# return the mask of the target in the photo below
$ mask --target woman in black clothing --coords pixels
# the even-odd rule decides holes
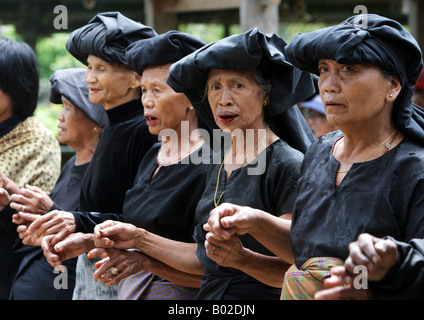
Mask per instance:
[[[219,219],[221,209],[214,213],[214,218],[211,222],[214,232],[218,232],[220,223],[227,228],[243,227],[242,232],[249,232],[274,252],[294,264],[286,274],[283,287],[282,299],[313,299],[316,292],[323,289],[323,280],[330,275],[330,267],[342,264],[349,254],[348,247],[363,231],[380,237],[388,235],[400,241],[407,242],[414,238],[422,238],[424,234],[423,196],[424,178],[423,168],[424,162],[424,114],[420,108],[412,104],[413,89],[422,69],[422,55],[416,40],[398,22],[376,15],[350,17],[339,25],[309,33],[296,35],[285,51],[289,60],[301,69],[319,74],[318,84],[329,122],[335,124],[340,130],[323,136],[310,146],[302,166],[302,176],[299,182],[299,193],[295,206],[291,228],[268,215],[260,215],[246,208],[226,207],[225,214],[235,216]],[[374,284],[370,283],[371,291],[378,296],[379,292]],[[363,27],[360,21],[367,21],[367,26]],[[256,217],[267,217],[260,220]]]
[[[75,273],[76,259],[68,260],[65,265],[67,272],[67,288],[55,288],[54,280],[57,275],[54,270],[47,262],[40,247],[40,242],[29,234],[26,227],[39,216],[47,213],[54,209],[71,210],[77,209],[79,202],[81,183],[99,139],[100,133],[107,121],[105,111],[101,105],[92,104],[88,98],[88,88],[85,82],[85,69],[68,69],[56,71],[50,78],[51,86],[50,102],[64,105],[59,115],[59,128],[58,139],[60,143],[70,145],[77,153],[64,165],[58,180],[49,195],[36,187],[28,185],[19,192],[12,195],[10,207],[17,211],[12,220],[19,225],[18,231],[24,245],[17,250],[23,257],[14,280],[11,292],[10,299],[25,300],[31,299],[56,300],[71,299],[75,282]]]
[[[49,248],[61,240],[69,233],[77,243],[85,243],[91,239],[90,234],[96,224],[108,219],[122,219],[122,209],[126,191],[131,188],[140,162],[146,153],[158,139],[149,133],[143,113],[143,108],[140,101],[140,76],[128,67],[125,57],[125,50],[131,43],[141,39],[156,36],[156,32],[151,28],[129,19],[118,12],[99,13],[86,25],[72,32],[67,42],[67,49],[75,57],[88,66],[85,77],[89,88],[89,98],[91,102],[102,104],[106,111],[108,123],[103,130],[97,147],[83,180],[78,210],[74,212],[54,211],[37,219],[30,227],[37,231],[38,236],[56,234],[56,236],[47,238]],[[92,279],[93,263],[82,254],[78,261],[75,294],[74,299],[99,299],[116,298],[116,288],[106,288]],[[97,214],[88,215],[89,211]],[[62,230],[57,233],[56,229]]]
[[[197,244],[167,241],[163,238],[154,237],[143,231],[127,228],[126,232],[118,233],[116,229],[97,227],[96,236],[111,237],[117,247],[124,248],[127,240],[138,249],[180,270],[203,275],[197,299],[278,299],[281,289],[282,273],[289,266],[273,255],[251,237],[232,238],[232,242],[224,245],[237,247],[238,256],[236,261],[219,265],[214,261],[225,249],[222,243],[209,244],[210,238],[205,242],[206,232],[201,229],[213,208],[224,201],[233,201],[239,204],[265,208],[277,215],[289,219],[296,194],[296,183],[303,153],[314,138],[295,103],[313,94],[313,86],[311,76],[289,65],[280,51],[286,44],[278,35],[267,36],[255,29],[243,34],[229,37],[204,47],[173,64],[167,82],[175,91],[185,93],[204,121],[211,126],[231,133],[233,144],[209,169],[206,188],[196,208],[194,238]],[[100,238],[99,243],[109,243],[107,239]]]
[[[152,134],[161,136],[161,141],[150,150],[141,163],[134,185],[126,194],[123,214],[125,222],[154,235],[181,242],[193,243],[192,233],[195,210],[205,186],[206,173],[210,163],[209,148],[200,135],[197,114],[184,94],[175,92],[165,83],[171,64],[204,45],[205,43],[187,34],[176,31],[171,31],[156,37],[139,41],[130,46],[127,51],[129,65],[141,75],[142,100],[149,129]],[[128,252],[115,249],[107,249],[109,259],[93,274],[95,278],[110,285],[119,282],[118,299],[192,299],[196,296],[200,282],[200,276],[179,271],[137,252]],[[102,225],[121,227],[122,223],[109,221]],[[100,249],[89,252],[90,257],[104,253]],[[120,273],[115,276],[109,271],[113,267]],[[191,160],[194,155],[197,160],[204,159],[197,164]]]

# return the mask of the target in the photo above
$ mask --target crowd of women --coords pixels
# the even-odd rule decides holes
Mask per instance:
[[[296,299],[419,299],[424,297],[424,241],[424,111],[412,103],[414,88],[423,68],[421,48],[407,30],[398,22],[372,13],[366,17],[367,26],[358,25],[354,16],[336,26],[296,35],[289,44],[277,34],[264,34],[257,28],[208,44],[191,35],[173,30],[162,34],[117,12],[99,13],[84,26],[72,32],[66,44],[69,53],[88,67],[58,70],[51,76],[51,103],[64,105],[59,117],[59,142],[73,147],[76,153],[60,170],[59,144],[33,116],[38,94],[37,60],[30,46],[1,37],[0,116],[0,185],[1,299],[43,299],[84,300],[107,299],[289,300]],[[318,90],[332,132],[315,137],[297,105],[314,97]],[[369,287],[355,287],[355,266],[366,266]],[[66,275],[66,286],[57,282],[58,269]]]

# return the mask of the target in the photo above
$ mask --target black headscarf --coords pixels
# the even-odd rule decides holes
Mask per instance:
[[[313,73],[318,74],[318,60],[323,59],[331,59],[342,64],[371,64],[379,66],[384,71],[397,74],[402,86],[402,90],[395,102],[393,115],[395,123],[404,134],[419,143],[424,145],[424,112],[418,107],[412,104],[412,98],[414,91],[414,86],[418,79],[423,67],[422,54],[418,43],[408,31],[398,22],[375,14],[370,14],[350,17],[339,25],[301,34],[297,34],[285,49],[286,56],[289,61],[299,68]]]
[[[298,150],[305,152],[314,138],[308,126],[298,108],[295,104],[311,96],[314,92],[314,88],[311,75],[294,67],[286,59],[282,51],[286,43],[282,38],[275,34],[265,35],[256,28],[242,34],[231,36],[207,45],[180,60],[171,66],[170,73],[167,82],[175,91],[185,93],[198,112],[199,116],[212,128],[218,128],[216,124],[205,92],[208,73],[212,68],[232,70],[254,70],[260,66],[271,76],[271,85],[270,102],[266,110],[269,120],[271,129],[281,138]]]
[[[147,66],[155,66],[175,62],[205,45],[204,42],[189,34],[173,30],[171,30],[163,34],[150,38],[137,41],[129,46],[126,51],[126,58],[129,67],[141,75]]]
[[[158,34],[150,27],[134,21],[117,12],[107,12],[98,14],[89,21],[88,24],[72,32],[66,44],[66,48],[73,56],[87,66],[87,61],[88,55],[93,55],[98,57],[105,61],[112,63],[127,64],[125,57],[125,50],[130,44],[138,40],[153,37]]]
[[[50,102],[57,104],[62,104],[61,96],[63,95],[66,98],[76,107],[80,109],[89,118],[100,127],[103,127],[107,124],[108,120],[104,107],[100,104],[94,104],[89,101],[89,93],[87,84],[85,80],[85,76],[86,70],[81,68],[68,68],[70,69],[59,70],[55,71],[50,78],[51,87],[50,94]]]

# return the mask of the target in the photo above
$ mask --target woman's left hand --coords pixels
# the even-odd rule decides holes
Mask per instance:
[[[90,259],[97,257],[103,258],[102,260],[96,263],[95,267],[99,269],[93,273],[93,278],[100,282],[105,283],[105,285],[110,286],[129,276],[137,273],[143,269],[143,262],[147,259],[145,255],[137,251],[127,251],[111,248],[95,248],[86,255]],[[113,274],[115,270],[117,273]]]
[[[206,235],[205,247],[207,255],[213,260],[220,265],[225,267],[229,267],[238,268],[245,260],[247,256],[247,249],[243,247],[238,235],[233,235],[227,240],[221,240],[209,231]]]
[[[9,205],[14,209],[18,211],[29,213],[38,214],[42,215],[48,213],[52,207],[54,203],[47,193],[38,188],[33,186],[27,185],[26,188],[22,188],[19,193],[16,193],[11,196],[11,200],[14,201]]]

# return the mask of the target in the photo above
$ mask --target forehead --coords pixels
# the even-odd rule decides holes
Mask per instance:
[[[247,70],[238,70],[216,69],[211,69],[208,74],[208,81],[213,80],[238,79],[250,80],[254,80],[253,73],[253,71]]]
[[[146,68],[143,72],[141,81],[142,83],[147,81],[154,80],[160,80],[165,81],[166,79],[169,75],[169,71],[171,64],[170,62],[169,64],[167,64],[156,66],[150,66]]]
[[[89,55],[87,59],[87,62],[90,64],[99,64],[108,65],[112,65],[112,64],[104,60],[99,57],[93,55]]]

